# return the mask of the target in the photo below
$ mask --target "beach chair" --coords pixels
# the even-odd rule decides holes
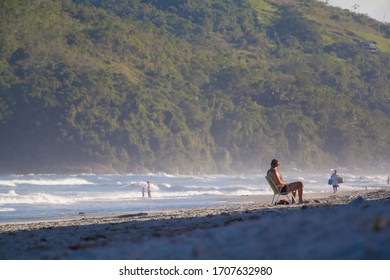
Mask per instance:
[[[290,204],[291,204],[293,200],[295,204],[296,202],[295,197],[291,195],[291,199],[290,197],[291,191],[287,185],[287,192],[280,192],[273,181],[271,177],[267,176],[265,176],[265,177],[274,193],[272,201],[272,205],[274,204],[275,198],[277,195],[276,201],[278,201],[280,196],[282,195],[286,196]]]

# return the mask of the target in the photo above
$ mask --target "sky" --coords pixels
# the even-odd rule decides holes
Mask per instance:
[[[362,14],[367,14],[368,16],[380,21],[390,23],[390,0],[322,0],[322,2],[327,2],[329,5],[344,8]]]

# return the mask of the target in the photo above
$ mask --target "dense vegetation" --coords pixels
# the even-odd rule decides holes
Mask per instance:
[[[88,166],[98,171],[111,171],[105,167],[121,171],[214,172],[218,173],[252,171],[266,168],[273,157],[300,168],[328,168],[341,165],[365,167],[373,163],[384,164],[390,157],[390,27],[364,16],[328,6],[315,0],[170,0],[115,0],[111,1],[89,0],[0,0],[0,172],[22,172],[79,171]],[[379,51],[374,54],[358,44],[363,40],[374,40]]]

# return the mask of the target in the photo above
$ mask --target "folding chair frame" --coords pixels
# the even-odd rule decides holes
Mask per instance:
[[[291,204],[293,200],[295,204],[296,203],[296,199],[295,198],[291,193],[291,191],[288,185],[286,186],[287,190],[286,192],[280,192],[270,176],[266,176],[265,177],[274,193],[272,201],[272,205],[274,205],[275,197],[276,196],[277,196],[276,201],[278,201],[280,196],[284,194],[287,198],[290,204]],[[291,200],[289,195],[289,194],[291,194]]]

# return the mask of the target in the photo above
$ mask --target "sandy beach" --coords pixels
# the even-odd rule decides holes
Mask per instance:
[[[271,260],[286,259],[390,259],[390,190],[341,192],[337,195],[326,193],[305,195],[305,205],[284,205],[274,206],[270,204],[272,196],[244,196],[235,198],[227,206],[204,207],[139,212],[115,213],[100,215],[83,213],[60,220],[40,221],[18,223],[0,224],[0,259],[7,260],[84,259],[93,260],[97,259],[104,260],[138,259],[143,260],[164,259],[168,260],[211,259],[227,260],[241,259],[267,259]]]

